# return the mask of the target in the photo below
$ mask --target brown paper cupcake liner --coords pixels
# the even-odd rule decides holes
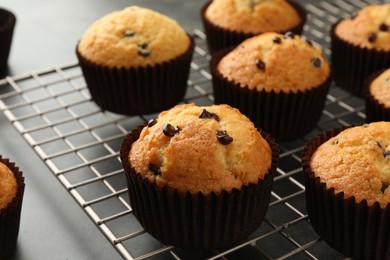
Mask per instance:
[[[213,24],[205,17],[205,13],[208,7],[212,1],[208,1],[202,6],[200,15],[201,17],[205,33],[207,37],[206,40],[209,51],[212,54],[220,50],[236,46],[246,39],[254,36],[257,34],[249,33],[245,33],[233,30],[228,30],[221,27]],[[278,32],[282,34],[290,31],[295,34],[302,34],[303,28],[306,22],[307,17],[307,13],[304,7],[300,4],[294,1],[288,1],[296,10],[301,18],[301,23],[298,25],[288,30]]]
[[[262,129],[269,133],[278,141],[286,141],[301,137],[313,129],[316,125],[320,117],[325,104],[327,94],[329,90],[331,81],[331,76],[322,84],[309,90],[295,92],[283,92],[277,93],[273,91],[270,92],[264,91],[251,90],[247,87],[243,87],[239,84],[229,80],[217,71],[217,66],[219,62],[230,50],[223,50],[214,54],[211,59],[210,64],[214,94],[214,104],[227,104],[237,108],[250,119],[257,127]]]
[[[390,66],[390,51],[381,51],[373,49],[363,48],[352,44],[342,39],[335,34],[335,29],[340,21],[332,26],[330,36],[331,34],[331,58],[334,80],[336,85],[357,96],[363,97],[364,91],[364,87],[363,87],[365,79],[373,73],[379,70]]]
[[[17,190],[16,195],[8,205],[5,209],[0,209],[0,259],[8,259],[14,253],[17,239],[19,231],[21,210],[23,198],[25,184],[24,183],[24,178],[21,171],[16,167],[14,163],[10,162],[9,159],[3,158],[0,154],[0,161],[4,164],[14,173],[17,183]]]
[[[384,104],[379,102],[370,92],[369,89],[372,81],[387,69],[383,69],[379,71],[374,73],[367,78],[364,83],[364,95],[365,101],[366,117],[366,121],[367,123],[371,122],[380,121],[390,121],[390,108],[386,108]]]
[[[6,9],[0,8],[0,63],[0,71],[4,70],[6,68],[11,46],[13,35],[14,28],[16,23],[16,18],[14,14]]]
[[[157,64],[152,66],[133,68],[114,68],[94,63],[86,59],[78,52],[78,48],[76,46],[76,52],[85,80],[93,101],[104,110],[127,115],[136,115],[156,113],[169,108],[180,102],[184,97],[187,88],[187,84],[194,47],[194,40],[189,36],[191,41],[189,49],[183,54],[169,61]]]
[[[259,183],[245,186],[240,190],[234,189],[230,192],[225,191],[218,195],[214,193],[204,196],[201,192],[197,194],[181,193],[176,190],[165,187],[158,187],[136,173],[129,163],[128,156],[132,143],[137,140],[143,127],[140,127],[127,135],[122,144],[120,154],[123,166],[125,170],[129,192],[130,204],[134,214],[146,231],[165,244],[185,248],[224,248],[243,241],[247,236],[256,230],[263,220],[269,204],[274,175],[279,156],[279,151],[277,145],[267,133],[261,133],[270,145],[273,153],[271,169]]]
[[[343,130],[344,129],[333,129],[319,135],[308,142],[304,149],[302,160],[306,189],[305,193],[306,199],[306,207],[310,222],[315,231],[332,247],[347,256],[359,259],[390,259],[390,204],[385,208],[381,208],[378,203],[368,207],[366,199],[357,204],[354,197],[345,198],[343,193],[335,193],[333,188],[328,189],[312,171],[310,165],[311,156],[320,145]]]

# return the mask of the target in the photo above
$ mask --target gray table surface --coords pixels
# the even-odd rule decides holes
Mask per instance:
[[[12,126],[2,113],[0,113],[0,154],[9,158],[17,164],[24,173],[26,180],[26,185],[20,230],[16,252],[13,259],[122,259],[119,255],[62,186],[32,149]],[[1,0],[0,7],[8,9],[15,13],[17,20],[12,48],[10,53],[8,70],[0,77],[17,75],[51,68],[55,65],[63,65],[76,62],[76,57],[74,52],[76,43],[89,25],[103,15],[114,10],[119,10],[130,5],[138,5],[148,7],[170,16],[178,21],[189,32],[201,27],[199,16],[199,10],[204,1],[198,0],[131,0],[127,1],[121,0],[33,0]],[[315,2],[306,0],[301,2]]]

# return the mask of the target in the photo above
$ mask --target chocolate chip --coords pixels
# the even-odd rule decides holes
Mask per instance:
[[[294,37],[294,33],[293,33],[289,31],[290,32],[286,32],[284,35],[284,38],[287,39],[291,38],[292,40]]]
[[[266,66],[266,64],[262,61],[257,59],[255,63],[258,68],[262,70],[265,70]]]
[[[175,127],[168,123],[169,124],[164,125],[163,127],[163,131],[164,135],[171,137],[172,137],[176,134],[180,132],[180,128],[179,127]]]
[[[333,139],[335,140],[331,143],[334,145],[336,145],[340,142],[339,141],[338,139]]]
[[[373,43],[376,39],[377,37],[375,33],[373,32],[371,32],[368,37],[368,41],[371,43]]]
[[[135,32],[129,31],[131,30],[127,30],[123,32],[123,36],[126,37],[131,37],[135,35]]]
[[[358,12],[354,13],[350,18],[352,20],[356,18],[358,14]]]
[[[384,32],[389,30],[389,26],[387,24],[383,23],[382,22],[379,26],[379,30]]]
[[[315,67],[320,68],[322,63],[320,58],[316,57],[315,57],[311,59],[311,62]]]
[[[155,119],[150,119],[148,122],[148,127],[151,127],[157,123],[157,120]]]
[[[199,118],[208,119],[213,119],[219,122],[220,120],[219,118],[215,113],[207,111],[206,109],[202,109],[199,115]]]
[[[389,185],[388,185],[384,183],[382,183],[381,192],[384,193],[386,189],[387,189]]]
[[[156,176],[161,176],[161,169],[157,166],[153,164],[150,163],[148,166],[149,170]]]
[[[277,44],[279,44],[283,41],[282,40],[280,37],[274,36],[276,37],[273,37],[272,41]]]
[[[221,144],[226,145],[230,144],[233,140],[234,139],[230,136],[229,136],[225,130],[218,130],[216,131],[216,135],[218,139],[218,140]]]
[[[386,151],[385,151],[383,155],[384,155],[385,158],[389,157],[390,159],[390,150]]]
[[[145,57],[146,57],[150,55],[150,51],[148,49],[148,44],[146,43],[141,43],[143,44],[138,44],[138,47],[140,47],[140,50],[138,52],[139,55]]]

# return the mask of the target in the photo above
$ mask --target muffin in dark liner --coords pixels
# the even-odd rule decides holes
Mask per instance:
[[[323,132],[308,142],[304,149],[302,160],[303,169],[305,180],[305,186],[306,206],[311,225],[318,234],[332,247],[347,256],[359,259],[390,259],[390,204],[385,208],[381,208],[378,202],[368,207],[366,199],[357,204],[354,197],[344,198],[344,193],[335,193],[333,188],[328,189],[325,183],[321,182],[320,178],[316,177],[310,166],[310,161],[313,154],[319,146],[346,128],[341,128]]]
[[[233,30],[228,30],[219,26],[213,24],[205,17],[205,13],[208,7],[212,1],[208,1],[202,6],[200,15],[201,17],[205,33],[207,37],[206,40],[209,52],[212,54],[220,50],[236,46],[246,39],[254,36],[257,34],[249,33],[245,33]],[[291,32],[295,34],[302,34],[303,28],[306,22],[307,17],[307,13],[304,7],[300,4],[294,1],[288,1],[296,10],[301,18],[301,23],[298,25],[285,31],[278,32],[282,34],[287,32]]]
[[[25,185],[23,176],[21,171],[16,167],[14,163],[10,162],[9,159],[3,158],[0,154],[0,162],[4,164],[13,172],[16,179],[17,185],[17,191],[15,196],[9,204],[4,208],[0,209],[0,259],[9,259],[14,252],[16,247],[16,243],[19,232],[21,210]]]
[[[331,53],[332,73],[336,85],[357,96],[363,97],[364,91],[364,82],[367,77],[379,70],[390,67],[390,51],[379,50],[366,48],[361,47],[350,43],[342,39],[335,34],[335,28],[341,21],[341,20],[332,26],[330,35],[331,37]]]
[[[85,80],[93,101],[104,110],[127,115],[136,115],[156,113],[169,108],[180,102],[184,97],[186,91],[191,62],[195,44],[193,39],[190,35],[190,45],[187,51],[181,55],[168,61],[161,63],[144,67],[118,68],[114,68],[103,65],[97,64],[88,60],[81,55],[76,46],[76,52]]]
[[[217,71],[217,66],[219,62],[231,49],[226,49],[213,54],[210,63],[211,70],[215,104],[226,104],[239,109],[241,113],[245,114],[256,126],[271,134],[277,141],[286,141],[301,137],[313,129],[321,116],[322,111],[325,105],[326,97],[330,87],[331,80],[331,76],[322,84],[313,88],[304,91],[292,92],[283,92],[277,93],[273,91],[269,92],[264,90],[260,91],[255,89],[251,90],[247,87],[242,87],[239,83],[229,80]]]
[[[364,83],[364,95],[365,101],[366,117],[366,121],[367,123],[371,122],[380,121],[390,121],[390,108],[386,108],[384,104],[380,103],[371,93],[369,89],[372,82],[372,81],[385,71],[387,69],[383,69],[378,72],[374,73],[370,76],[368,77]]]
[[[278,146],[266,132],[260,132],[270,145],[272,152],[272,164],[270,170],[258,184],[243,186],[241,190],[234,189],[230,192],[224,191],[220,194],[212,193],[208,195],[204,195],[200,192],[196,194],[178,192],[177,190],[166,187],[160,187],[143,178],[131,167],[128,156],[132,143],[138,139],[143,126],[140,126],[127,135],[121,146],[120,155],[127,179],[130,203],[134,214],[146,231],[165,244],[185,248],[201,248],[205,249],[216,248],[224,248],[239,243],[256,230],[263,220],[269,204],[274,175],[279,158]]]
[[[0,71],[5,69],[6,68],[11,46],[13,35],[14,28],[16,23],[16,18],[14,14],[6,9],[0,8],[0,63]]]

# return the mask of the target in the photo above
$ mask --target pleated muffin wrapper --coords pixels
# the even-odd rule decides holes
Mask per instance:
[[[85,80],[93,101],[101,108],[112,112],[131,116],[154,113],[171,108],[182,100],[186,92],[191,62],[195,44],[193,39],[190,35],[190,45],[187,51],[181,55],[168,61],[161,63],[144,67],[118,68],[97,64],[88,60],[81,55],[76,46],[76,52]]]
[[[316,177],[310,166],[310,161],[313,154],[320,145],[341,132],[346,128],[335,129],[324,132],[318,135],[308,142],[304,149],[302,160],[303,169],[305,180],[305,186],[306,206],[309,219],[311,224],[314,229],[322,238],[326,242],[332,247],[347,256],[358,259],[390,259],[390,204],[385,208],[381,208],[378,202],[368,207],[366,199],[357,204],[354,197],[345,198],[344,192],[336,193],[333,188],[327,188],[326,184],[322,182],[319,177]]]
[[[24,178],[21,171],[16,167],[14,163],[10,162],[8,158],[3,158],[0,154],[0,162],[4,164],[13,172],[16,179],[17,185],[17,191],[15,196],[12,200],[6,207],[0,209],[0,259],[9,259],[15,251],[17,238],[19,233],[20,220],[23,197],[25,184],[24,182]]]
[[[246,33],[234,30],[229,30],[221,27],[212,23],[205,17],[205,13],[208,7],[212,1],[208,1],[202,6],[200,14],[203,25],[204,30],[207,37],[206,40],[209,52],[212,54],[220,50],[239,45],[244,40],[257,35],[253,33]],[[291,32],[298,35],[302,34],[304,25],[305,25],[307,18],[307,13],[304,7],[300,3],[293,1],[288,1],[295,9],[298,13],[301,19],[301,23],[296,26],[289,29],[285,31],[278,31],[282,34],[287,32]]]
[[[379,71],[374,73],[368,77],[364,83],[364,97],[365,101],[366,117],[366,121],[367,123],[371,122],[382,121],[390,121],[390,108],[388,107],[387,107],[372,95],[369,89],[372,82],[374,80],[387,69],[383,69]]]
[[[316,125],[322,113],[330,86],[331,80],[331,76],[324,82],[320,85],[307,90],[294,92],[292,91],[286,92],[282,91],[278,93],[273,91],[269,92],[262,90],[250,89],[226,78],[217,70],[218,62],[232,49],[225,49],[213,54],[210,63],[214,95],[214,104],[227,104],[237,108],[250,119],[258,127],[271,134],[278,142],[292,140],[303,136],[312,130]]]
[[[132,143],[137,140],[143,127],[140,127],[127,135],[122,144],[120,154],[123,166],[125,170],[129,192],[130,205],[134,214],[144,229],[154,237],[165,244],[185,248],[202,249],[225,248],[241,242],[257,229],[263,220],[269,204],[274,175],[279,158],[278,146],[266,132],[261,133],[270,145],[272,150],[272,164],[270,169],[263,179],[259,179],[259,183],[243,186],[241,190],[224,191],[220,194],[212,193],[208,195],[204,195],[200,192],[196,194],[179,192],[175,189],[164,187],[160,187],[141,177],[130,165],[128,156]]]
[[[11,45],[13,37],[13,33],[16,22],[16,18],[14,14],[10,11],[2,8],[0,8],[0,71],[4,71],[7,66],[7,63],[11,47]]]
[[[352,44],[340,38],[335,32],[335,28],[341,21],[341,20],[332,26],[330,34],[331,38],[331,55],[332,71],[335,82],[337,86],[342,88],[352,94],[361,97],[364,95],[364,82],[367,77],[379,70],[390,67],[390,51],[379,50],[360,47],[360,46]]]

